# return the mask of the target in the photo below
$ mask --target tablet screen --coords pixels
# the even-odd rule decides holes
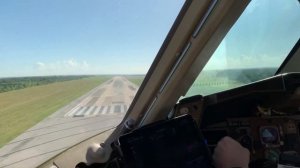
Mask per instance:
[[[204,168],[209,167],[211,161],[208,149],[203,138],[191,116],[188,115],[180,117],[167,121],[161,122],[144,127],[123,136],[119,139],[121,151],[124,157],[125,164],[129,167],[140,168],[151,168],[155,167],[160,168],[197,168],[199,167]]]

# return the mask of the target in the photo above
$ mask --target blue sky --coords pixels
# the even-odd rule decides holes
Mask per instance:
[[[98,0],[0,0],[0,77],[17,76],[86,74],[141,74],[146,73],[176,17],[184,1],[164,0],[151,0],[147,1],[135,0],[112,0],[106,1]],[[278,66],[283,60],[287,53],[300,36],[300,6],[296,0],[266,0],[262,1],[253,0],[244,13],[217,50],[207,67],[209,69],[267,67]]]
[[[0,0],[0,77],[13,76],[50,75],[77,74],[109,74],[146,73],[169,30],[184,2],[185,1],[162,0],[153,0],[149,1],[133,0],[128,1],[118,0],[110,0],[108,1],[98,0]]]

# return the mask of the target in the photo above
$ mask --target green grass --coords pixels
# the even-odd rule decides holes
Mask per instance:
[[[14,90],[22,89],[30,87],[48,84],[52,83],[68,81],[72,80],[76,80],[84,78],[90,77],[92,76],[84,75],[74,75],[72,76],[46,76],[26,77],[18,77],[4,78],[0,78],[0,93]]]
[[[145,75],[128,75],[124,77],[128,78],[127,79],[138,86],[140,86],[144,79]]]
[[[24,89],[0,93],[0,147],[1,147],[26,130],[39,122],[51,114],[87,92],[110,78],[106,76],[105,77],[97,76],[99,77],[84,78],[84,79],[61,82],[45,85],[27,88]]]
[[[255,68],[251,69],[238,69],[216,70],[210,70],[202,71],[197,78],[185,96],[186,97],[187,97],[199,94],[202,95],[207,95],[234,88],[253,82],[272,76],[273,76],[276,71],[276,68]]]
[[[233,82],[229,82],[227,83],[223,83],[212,85],[214,84],[209,84],[203,83],[205,84],[199,83],[201,84],[197,83],[192,85],[189,90],[186,94],[185,97],[187,97],[197,95],[207,95],[219,92],[230,89],[238,87],[244,85],[243,83]]]

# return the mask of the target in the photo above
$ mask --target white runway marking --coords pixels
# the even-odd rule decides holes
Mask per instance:
[[[97,106],[94,110],[92,114],[90,115],[95,116],[98,114],[101,107],[102,106]]]
[[[127,111],[127,105],[123,105],[124,109],[124,113],[128,112]]]
[[[96,106],[90,106],[90,109],[89,107],[88,111],[85,112],[84,116],[89,116],[91,112],[95,107]]]
[[[66,117],[81,116],[93,116],[100,115],[117,114],[122,114],[127,112],[127,105],[123,104],[115,104],[117,105],[99,106],[79,107],[76,107],[72,109],[67,113],[65,115]]]
[[[105,114],[107,112],[107,108],[109,107],[106,106],[102,106],[99,112],[102,112],[99,114]],[[103,107],[103,108],[102,109],[102,107]]]
[[[126,113],[131,102],[138,88],[137,86],[129,81],[125,78],[121,77],[114,77],[114,78],[106,82],[102,85],[96,88],[91,92],[84,97],[83,97],[77,102],[77,106],[74,107],[70,110],[63,116],[67,117],[83,117],[103,115],[122,114]]]
[[[95,112],[95,110],[99,107],[97,106],[93,106],[89,114],[91,116],[93,116]]]
[[[83,107],[83,108],[77,111],[74,115],[74,116],[78,116],[83,115],[84,111],[89,107]]]
[[[108,106],[106,114],[113,114],[114,112],[112,108],[114,106]]]
[[[74,108],[70,110],[70,111],[65,114],[65,116],[69,117],[73,116],[73,114],[80,108],[78,106]]]

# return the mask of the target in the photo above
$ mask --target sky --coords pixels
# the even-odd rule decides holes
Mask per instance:
[[[210,70],[219,69],[237,69],[252,68],[279,67],[300,37],[300,3],[296,0],[252,0],[235,24],[228,33],[219,46],[207,64],[205,68]]]
[[[0,0],[0,77],[59,75],[92,74],[145,74],[154,59],[183,4],[185,0],[150,0],[146,1],[136,0],[112,0],[106,1],[100,0]],[[226,36],[205,68],[208,69],[245,68],[262,67],[278,67],[300,36],[300,7],[297,0],[253,0],[238,21]]]
[[[110,0],[108,1],[100,0],[0,0],[0,77],[21,76],[58,75],[81,74],[145,74],[153,61],[168,32],[180,10],[184,2],[183,0],[176,1],[170,0],[151,0],[147,1],[135,0]]]

